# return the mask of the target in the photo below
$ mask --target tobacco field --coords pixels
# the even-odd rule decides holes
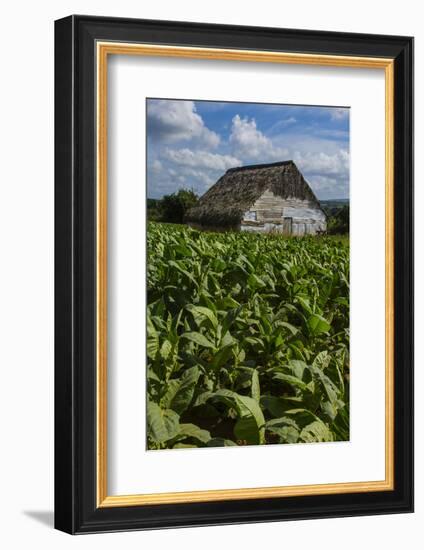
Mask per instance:
[[[219,233],[200,232],[181,225],[151,223],[147,229],[147,448],[154,449],[342,441],[349,438],[349,239],[328,236],[295,238],[231,232]]]

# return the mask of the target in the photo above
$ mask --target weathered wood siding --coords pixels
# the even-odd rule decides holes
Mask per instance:
[[[314,234],[326,230],[326,217],[322,210],[312,201],[295,198],[289,198],[285,199],[272,193],[272,191],[267,190],[261,196],[244,214],[241,224],[241,230],[248,231],[270,232],[271,231],[301,236],[307,234]]]

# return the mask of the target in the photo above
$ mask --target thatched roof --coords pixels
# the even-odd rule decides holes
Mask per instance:
[[[200,199],[198,204],[189,210],[186,216],[186,221],[206,226],[238,226],[244,214],[267,189],[283,198],[297,198],[310,201],[320,207],[318,201],[313,192],[293,161],[289,160],[270,164],[253,165],[229,169]]]

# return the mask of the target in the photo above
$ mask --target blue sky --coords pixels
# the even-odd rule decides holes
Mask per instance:
[[[191,188],[200,196],[231,167],[281,161],[291,159],[297,164],[319,199],[349,198],[349,108],[203,101],[147,99],[147,194],[149,198],[158,198],[177,191],[181,188]]]

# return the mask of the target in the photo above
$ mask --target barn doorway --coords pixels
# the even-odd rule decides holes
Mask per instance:
[[[292,233],[292,224],[293,218],[291,217],[285,217],[283,218],[282,229],[282,233],[285,235],[291,235]]]

